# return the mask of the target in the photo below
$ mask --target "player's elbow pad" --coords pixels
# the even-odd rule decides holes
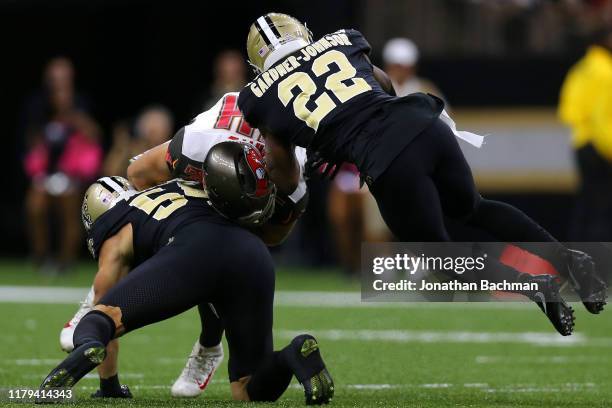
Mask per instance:
[[[281,194],[276,196],[274,213],[268,222],[275,225],[287,225],[294,222],[305,212],[308,202],[309,196],[308,191],[305,191],[301,197],[295,202],[291,197],[293,194],[289,196]]]

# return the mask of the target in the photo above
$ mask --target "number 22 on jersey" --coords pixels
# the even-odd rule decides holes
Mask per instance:
[[[317,86],[310,75],[305,72],[295,72],[279,83],[278,88],[278,96],[284,106],[288,106],[292,99],[294,112],[296,116],[310,127],[316,131],[321,121],[337,106],[330,96],[328,91],[332,93],[339,101],[343,103],[360,94],[373,89],[363,78],[355,77],[357,72],[343,53],[336,50],[332,50],[323,54],[314,60],[311,71],[317,78],[329,72],[331,63],[338,65],[339,71],[329,75],[324,84],[326,90],[314,100],[316,107],[311,111],[306,105],[317,90]],[[298,88],[300,92],[294,97],[293,89]]]

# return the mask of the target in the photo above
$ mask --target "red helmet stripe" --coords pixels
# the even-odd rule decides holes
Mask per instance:
[[[255,177],[256,181],[256,185],[255,196],[258,197],[265,196],[268,192],[268,180],[266,176],[266,172],[264,163],[263,158],[259,151],[255,148],[249,145],[245,145],[245,150],[247,162],[253,173]]]

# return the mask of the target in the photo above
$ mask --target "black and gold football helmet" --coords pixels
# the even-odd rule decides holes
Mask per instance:
[[[116,176],[104,177],[99,179],[95,182],[86,190],[83,201],[81,211],[81,216],[83,224],[86,230],[89,231],[92,225],[100,216],[113,207],[121,195],[134,190],[128,180],[122,177]]]
[[[247,39],[247,51],[250,63],[256,71],[260,72],[264,71],[285,56],[311,43],[312,41],[312,34],[309,29],[305,25],[295,18],[285,14],[279,13],[269,13],[260,17],[251,25]]]

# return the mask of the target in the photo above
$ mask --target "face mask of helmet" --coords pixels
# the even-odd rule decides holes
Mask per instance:
[[[212,147],[203,163],[204,185],[207,192],[211,206],[224,217],[231,219],[244,226],[249,227],[261,226],[273,215],[276,190],[275,186],[269,179],[261,153],[251,145],[234,142],[222,142]]]

